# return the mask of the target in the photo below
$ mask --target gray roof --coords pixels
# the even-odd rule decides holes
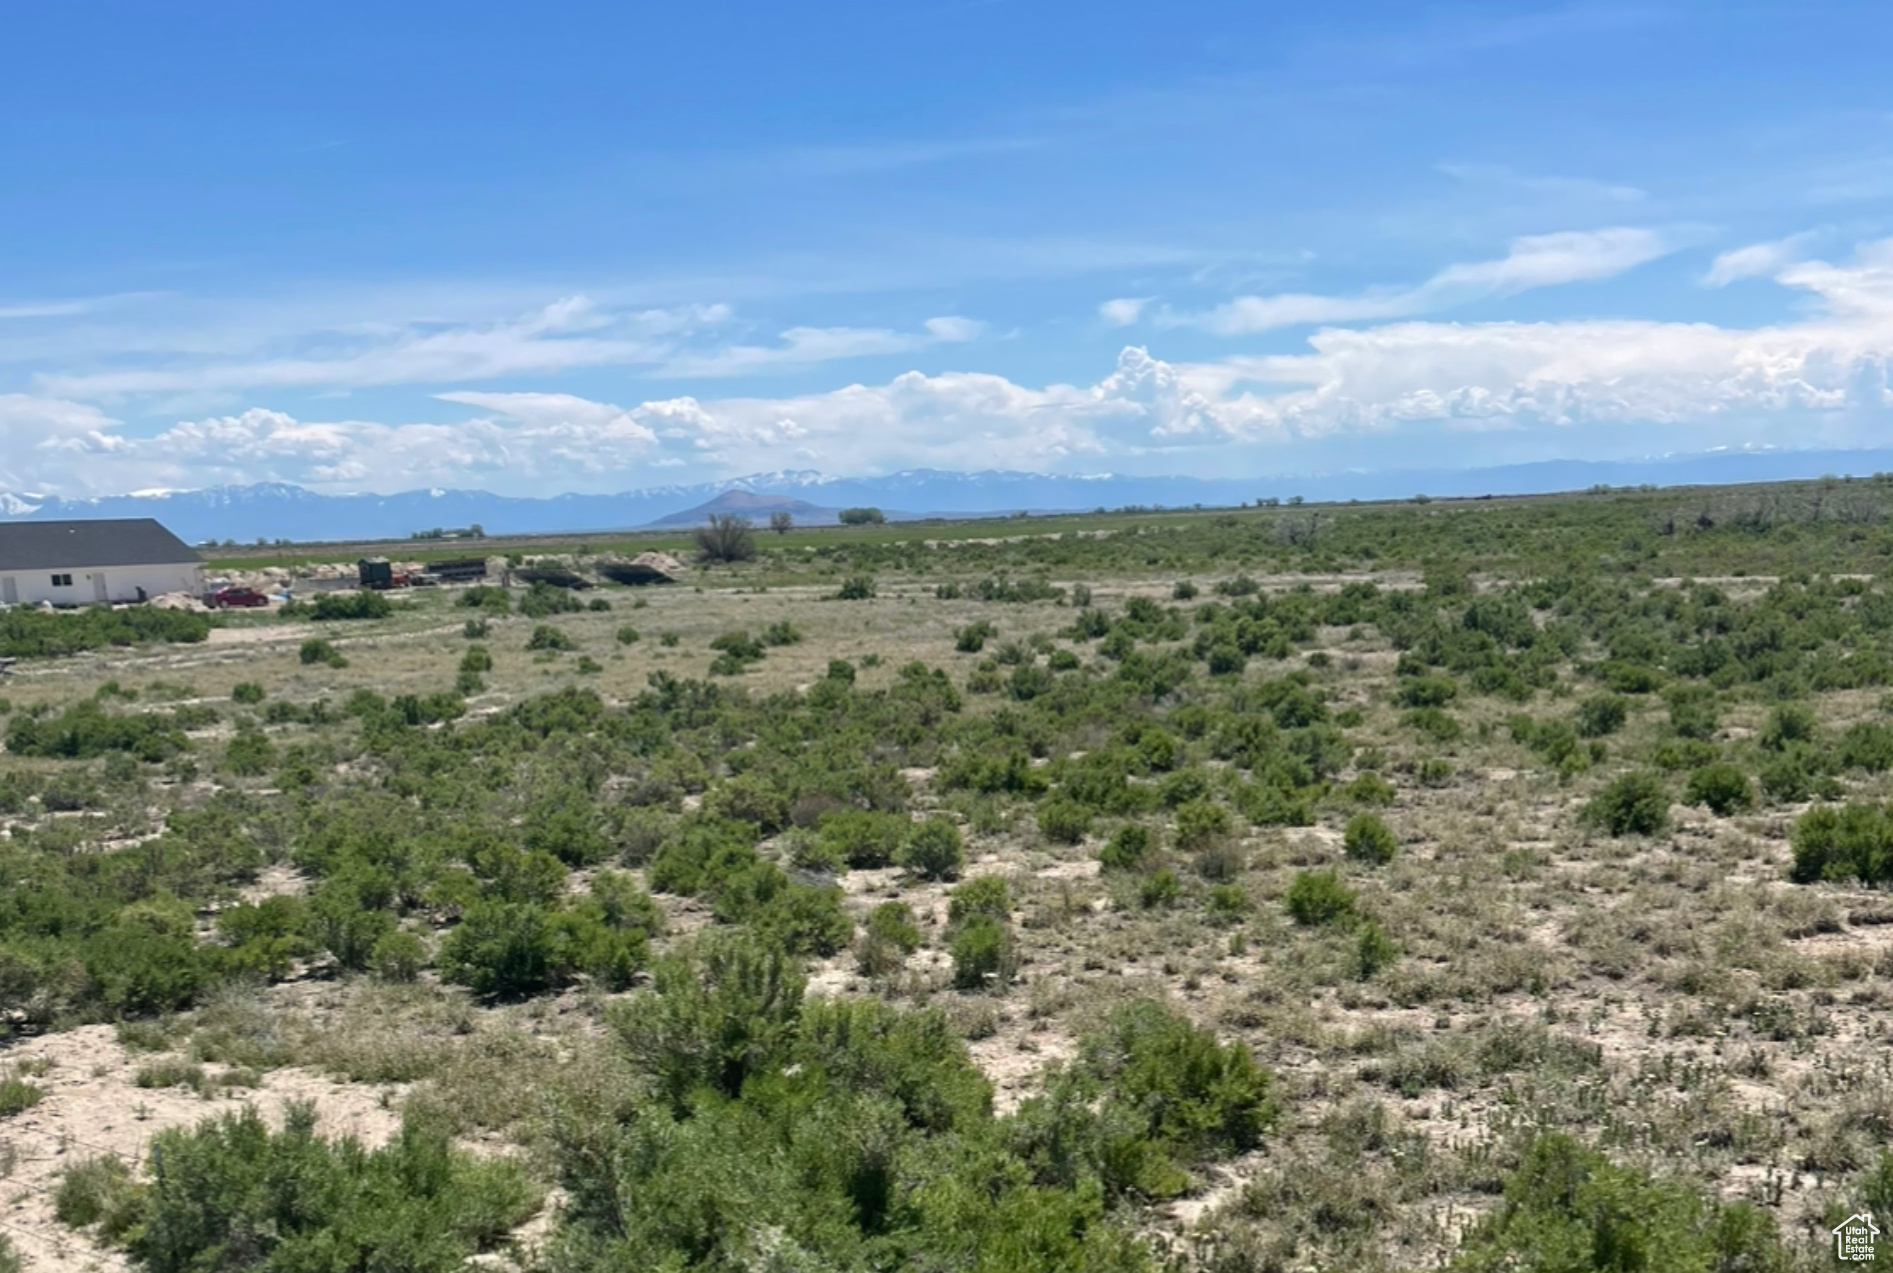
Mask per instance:
[[[201,562],[201,556],[153,518],[0,522],[0,571],[25,571],[61,568],[155,565]]]

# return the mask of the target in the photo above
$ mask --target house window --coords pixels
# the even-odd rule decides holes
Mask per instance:
[[[73,584],[73,576],[70,574],[53,574],[51,577],[51,584],[55,587],[71,587]]]

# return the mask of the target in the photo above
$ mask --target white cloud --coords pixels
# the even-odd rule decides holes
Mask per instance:
[[[39,384],[48,394],[65,397],[108,397],[155,393],[173,394],[316,386],[360,387],[407,383],[447,383],[523,374],[541,374],[601,365],[656,362],[667,356],[671,347],[661,336],[686,320],[675,311],[618,316],[605,313],[583,296],[567,297],[511,321],[437,328],[412,325],[392,330],[341,334],[328,343],[346,346],[342,352],[324,356],[306,354],[179,367],[145,367],[98,372],[41,376]]]
[[[1175,471],[1228,472],[1237,452],[1254,466],[1272,446],[1281,466],[1296,464],[1294,447],[1357,436],[1364,455],[1385,457],[1395,436],[1409,430],[1589,430],[1629,424],[1648,450],[1704,448],[1741,436],[1791,445],[1834,421],[1856,420],[1869,440],[1882,439],[1893,412],[1893,240],[1867,245],[1849,262],[1802,261],[1777,270],[1776,281],[1813,302],[1801,318],[1754,328],[1640,320],[1458,323],[1406,320],[1359,330],[1321,329],[1297,352],[1181,364],[1131,346],[1095,384],[1030,387],[991,373],[908,374],[790,397],[672,397],[623,406],[564,394],[451,391],[438,397],[471,413],[457,422],[306,421],[262,407],[183,422],[141,438],[91,404],[47,397],[0,395],[1,488],[87,493],[275,478],[335,489],[400,489],[431,485],[489,486],[513,491],[608,490],[789,467],[858,475],[910,467],[1098,470],[1137,456]],[[1482,286],[1510,287],[1587,268],[1550,245],[1516,253],[1516,264],[1476,275]],[[943,340],[940,330],[860,336],[856,329],[803,329],[782,344],[859,347],[884,339]],[[1434,463],[1479,464],[1484,443],[1434,454]]]
[[[51,397],[112,400],[141,395],[206,396],[275,389],[357,389],[400,384],[454,384],[618,366],[638,367],[666,376],[726,376],[877,354],[910,352],[931,345],[976,340],[985,325],[960,315],[929,318],[917,332],[839,327],[793,327],[781,333],[778,345],[718,344],[715,332],[733,319],[728,305],[703,305],[637,310],[614,309],[574,295],[501,322],[383,323],[330,332],[301,332],[279,340],[297,351],[211,360],[183,354],[164,360],[137,348],[137,366],[39,375],[37,387]]]
[[[1521,174],[1501,165],[1444,163],[1437,166],[1440,172],[1470,184],[1496,186],[1551,196],[1561,202],[1575,199],[1621,203],[1639,202],[1646,198],[1646,192],[1638,187],[1582,177]]]
[[[1197,326],[1221,335],[1251,334],[1286,326],[1405,317],[1488,297],[1513,295],[1529,289],[1609,278],[1673,251],[1664,234],[1644,228],[1614,227],[1591,231],[1554,233],[1513,239],[1504,258],[1448,266],[1414,288],[1376,290],[1352,296],[1289,294],[1241,297],[1203,313],[1164,313],[1160,319],[1164,326]]]
[[[778,345],[735,345],[703,353],[680,353],[670,358],[656,373],[671,378],[714,378],[748,374],[770,369],[805,366],[860,357],[905,353],[941,343],[961,343],[975,339],[984,331],[984,324],[964,317],[945,316],[928,319],[919,333],[906,333],[884,328],[794,327],[780,333]]]
[[[1106,301],[1099,306],[1099,315],[1108,324],[1114,327],[1123,327],[1135,324],[1139,319],[1152,298],[1117,298]]]
[[[1754,244],[1719,254],[1702,281],[1708,286],[1721,287],[1742,279],[1771,276],[1804,258],[1804,249],[1816,236],[1814,232],[1804,232],[1773,241]]]

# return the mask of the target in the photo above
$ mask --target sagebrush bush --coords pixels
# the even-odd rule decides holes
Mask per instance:
[[[1046,800],[1039,806],[1036,816],[1038,828],[1047,839],[1057,843],[1080,844],[1089,832],[1093,815],[1090,807],[1061,794]]]
[[[1435,707],[1422,707],[1409,710],[1402,718],[1403,724],[1428,738],[1438,742],[1451,742],[1460,738],[1463,731],[1458,721],[1442,709]]]
[[[1783,751],[1793,744],[1813,741],[1818,732],[1818,720],[1811,708],[1804,704],[1792,703],[1778,706],[1771,711],[1757,740],[1763,749],[1773,751]]]
[[[865,976],[882,976],[896,971],[922,943],[922,935],[915,925],[911,907],[901,901],[888,901],[877,906],[870,913],[856,948],[857,970]]]
[[[956,877],[964,864],[964,842],[958,827],[944,818],[933,817],[912,825],[902,841],[895,858],[897,864],[927,879],[942,880]]]
[[[299,647],[300,662],[305,665],[323,664],[340,669],[348,666],[348,661],[329,641],[319,638],[308,638]]]
[[[1634,772],[1621,776],[1609,784],[1584,807],[1584,819],[1613,836],[1636,834],[1653,835],[1662,831],[1667,823],[1669,794],[1660,777],[1652,773]]]
[[[1354,953],[1354,971],[1357,978],[1364,981],[1397,962],[1402,952],[1377,923],[1370,920],[1362,922],[1359,926]]]
[[[1813,883],[1821,880],[1880,884],[1893,880],[1893,818],[1882,805],[1849,803],[1842,807],[1822,805],[1810,810],[1796,821],[1791,836],[1793,855],[1791,878],[1798,883]]]
[[[576,648],[576,644],[570,636],[561,629],[552,625],[542,624],[534,627],[525,648],[530,651],[569,651]]]
[[[949,942],[954,987],[962,990],[1002,992],[1011,981],[1016,965],[1016,956],[1010,923],[982,913],[973,916],[960,926]]]
[[[248,1267],[289,1269],[400,1269],[414,1273],[445,1273],[463,1268],[468,1257],[491,1247],[538,1208],[540,1198],[517,1163],[507,1158],[480,1158],[452,1146],[446,1130],[409,1119],[390,1143],[369,1151],[350,1139],[329,1140],[316,1136],[314,1104],[290,1104],[283,1130],[272,1134],[253,1107],[203,1122],[195,1130],[173,1129],[158,1133],[152,1154],[165,1168],[123,1206],[136,1213],[136,1223],[123,1226],[130,1254],[152,1273],[184,1273],[227,1266],[234,1251]]]
[[[393,605],[386,596],[377,591],[363,589],[350,592],[332,592],[319,594],[311,604],[298,602],[283,608],[286,613],[300,612],[317,621],[370,620],[389,617],[393,611]]]
[[[1699,767],[1690,774],[1684,794],[1685,803],[1705,806],[1719,816],[1726,816],[1752,808],[1755,803],[1754,787],[1747,774],[1733,764],[1718,762]]]
[[[1398,850],[1398,842],[1393,832],[1380,817],[1363,812],[1351,818],[1346,825],[1343,838],[1344,850],[1349,858],[1377,865],[1391,862]]]
[[[1139,884],[1138,893],[1139,904],[1145,909],[1162,909],[1173,905],[1180,895],[1180,885],[1174,873],[1167,869],[1160,869],[1143,877]]]
[[[1297,871],[1285,896],[1285,908],[1296,923],[1308,926],[1315,926],[1348,922],[1354,918],[1357,894],[1342,881],[1337,873],[1331,870],[1315,871]]]
[[[1573,724],[1578,736],[1585,738],[1596,738],[1611,735],[1622,729],[1627,718],[1627,703],[1622,697],[1615,695],[1603,695],[1588,699],[1580,703],[1573,718]]]
[[[1746,1202],[1730,1202],[1702,1195],[1681,1180],[1657,1179],[1636,1170],[1617,1166],[1565,1134],[1546,1132],[1536,1137],[1516,1171],[1505,1182],[1503,1204],[1469,1231],[1453,1268],[1460,1273],[1499,1273],[1512,1270],[1557,1270],[1562,1273],[1626,1273],[1630,1270],[1777,1270],[1787,1265],[1772,1216]]]
[[[1230,834],[1233,825],[1227,808],[1210,801],[1198,799],[1178,806],[1175,814],[1174,831],[1177,847],[1189,852],[1197,852],[1214,846]]]
[[[1138,871],[1144,869],[1155,847],[1154,839],[1149,829],[1141,824],[1131,823],[1119,828],[1100,851],[1099,860],[1104,871]]]

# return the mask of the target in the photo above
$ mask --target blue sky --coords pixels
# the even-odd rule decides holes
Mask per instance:
[[[1893,94],[1883,70],[1893,11],[1874,3],[1457,4],[800,3],[590,4],[0,3],[8,49],[0,113],[0,489],[75,494],[277,479],[338,491],[462,485],[512,493],[629,489],[787,468],[860,475],[916,467],[1257,475],[1701,451],[1723,446],[1871,446],[1893,443]]]

